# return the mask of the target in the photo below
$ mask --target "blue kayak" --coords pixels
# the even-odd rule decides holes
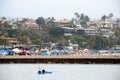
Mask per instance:
[[[38,70],[38,74],[52,74],[52,72],[48,71],[43,72],[39,71]]]

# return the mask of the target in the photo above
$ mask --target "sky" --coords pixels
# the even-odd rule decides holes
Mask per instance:
[[[52,16],[56,19],[70,19],[74,17],[75,17],[74,14],[76,12],[80,13],[78,14],[84,13],[84,14],[89,16],[92,19],[100,19],[102,15],[109,15],[109,13],[113,13],[114,17],[116,18],[120,18],[120,0],[0,0],[0,17],[4,17],[2,16],[9,17],[21,17],[30,18],[45,17],[43,18],[52,17]]]

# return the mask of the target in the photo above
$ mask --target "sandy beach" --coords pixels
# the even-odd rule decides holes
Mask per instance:
[[[4,59],[2,58],[6,59],[10,58],[14,59],[21,58],[120,58],[120,55],[116,54],[117,55],[113,54],[115,55],[81,55],[83,56],[79,55],[58,55],[46,56],[36,55],[32,55],[28,56],[30,55],[24,56],[18,56],[20,55],[14,56],[0,56],[0,59]]]

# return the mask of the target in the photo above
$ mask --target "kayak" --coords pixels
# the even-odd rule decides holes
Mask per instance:
[[[38,71],[38,74],[52,74],[52,72],[51,71],[47,71],[43,72]]]

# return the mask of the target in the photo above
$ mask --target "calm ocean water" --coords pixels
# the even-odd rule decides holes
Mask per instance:
[[[120,80],[120,64],[0,64],[0,80]],[[41,69],[46,69],[48,71],[52,71],[53,73],[54,74],[50,74],[38,75],[37,72],[40,66]]]

